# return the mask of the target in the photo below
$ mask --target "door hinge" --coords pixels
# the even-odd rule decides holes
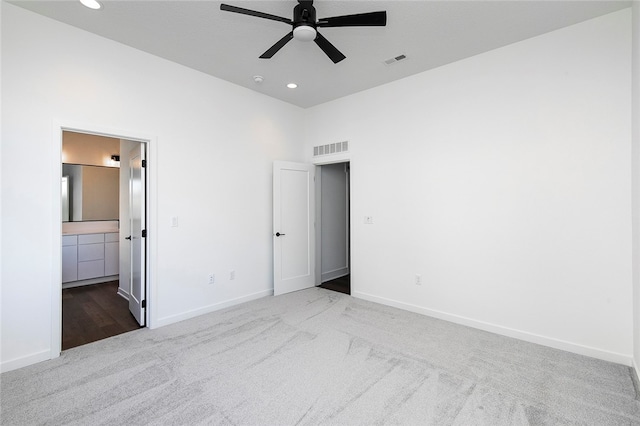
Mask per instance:
[[[146,308],[146,300],[142,300],[141,302],[141,306],[142,308]]]
[[[147,237],[147,233],[146,229],[144,230],[142,230],[141,234],[142,238],[146,238]]]
[[[146,168],[147,164],[147,161],[146,160],[142,160],[142,167],[145,168]]]

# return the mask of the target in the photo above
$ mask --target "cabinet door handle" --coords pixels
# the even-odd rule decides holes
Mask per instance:
[[[132,238],[133,237],[129,236],[124,239],[128,240],[131,240]]]

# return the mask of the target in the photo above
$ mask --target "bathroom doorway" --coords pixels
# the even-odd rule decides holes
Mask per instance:
[[[61,349],[63,350],[140,328],[146,324],[146,158],[146,143],[103,135],[64,130],[62,134],[62,240]]]

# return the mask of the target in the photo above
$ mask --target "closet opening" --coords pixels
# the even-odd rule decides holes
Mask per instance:
[[[316,177],[316,286],[327,289],[351,295],[350,263],[350,162],[318,165]]]

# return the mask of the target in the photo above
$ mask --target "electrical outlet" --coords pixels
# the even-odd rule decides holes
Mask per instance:
[[[209,274],[208,279],[208,284],[214,284],[215,282],[215,274]]]
[[[364,219],[364,223],[367,224],[373,224],[373,216],[365,216]]]
[[[415,285],[419,285],[418,286],[422,285],[422,276],[420,274],[416,274],[415,277]]]
[[[235,280],[235,270],[231,270],[229,276],[230,274],[230,280]]]

